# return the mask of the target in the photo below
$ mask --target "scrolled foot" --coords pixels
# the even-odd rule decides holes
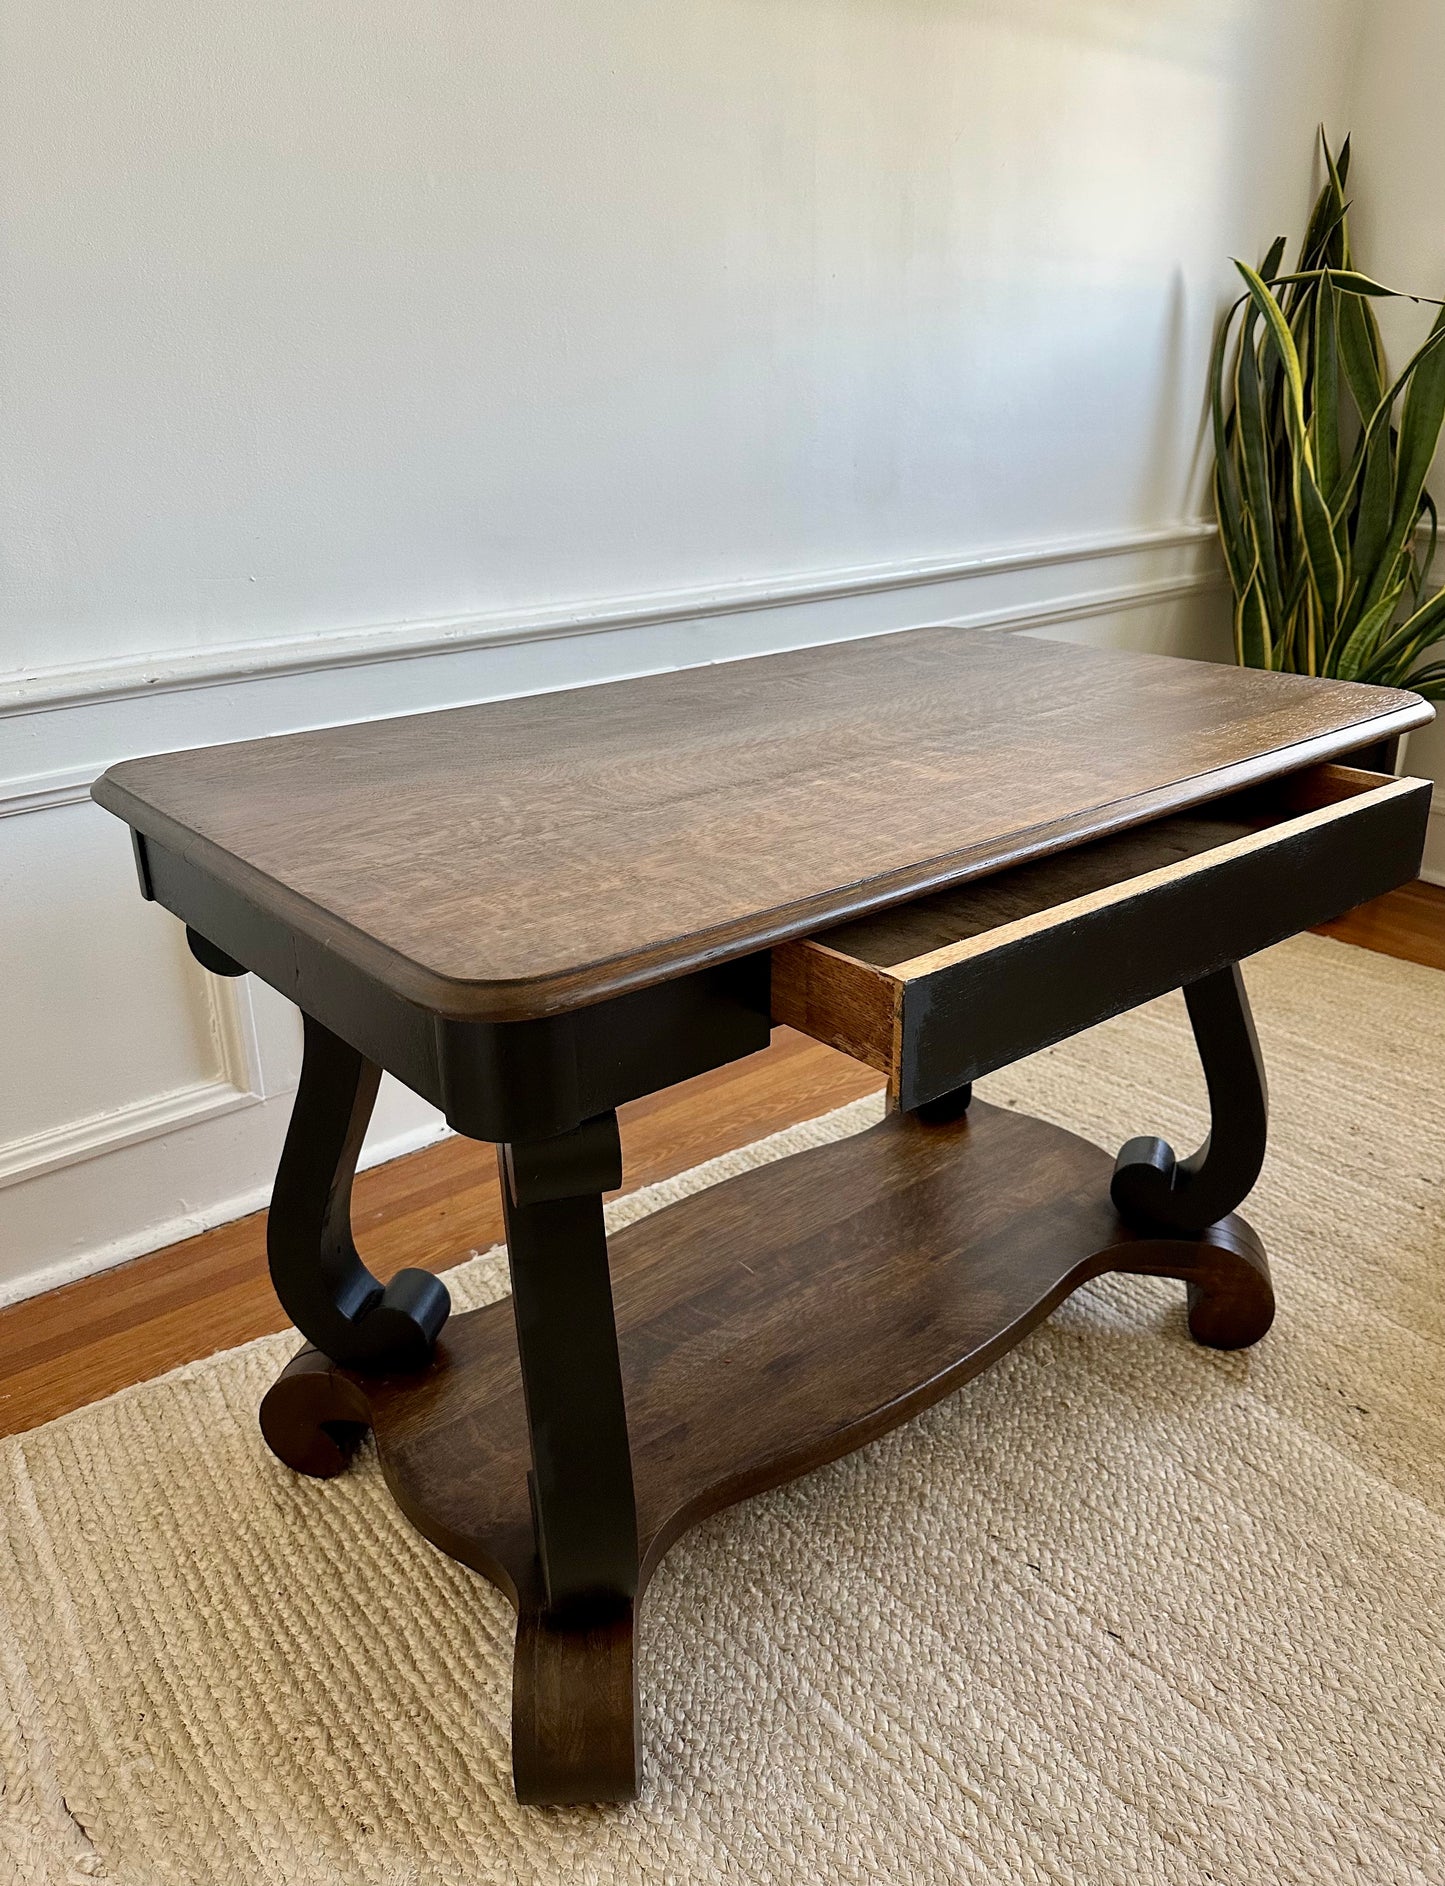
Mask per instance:
[[[403,1269],[384,1286],[363,1265],[352,1238],[350,1212],[352,1182],[380,1079],[380,1068],[306,1014],[302,1072],[267,1222],[268,1263],[278,1298],[302,1334],[336,1363],[364,1372],[383,1373],[416,1371],[426,1364],[450,1310],[450,1295],[441,1280],[425,1270]]]
[[[1171,1145],[1159,1137],[1141,1136],[1128,1140],[1117,1156],[1110,1187],[1111,1201],[1128,1224],[1140,1227],[1176,1228],[1177,1206],[1174,1195],[1179,1175],[1179,1162]]]
[[[1188,1278],[1188,1327],[1195,1340],[1205,1346],[1223,1350],[1246,1348],[1261,1340],[1273,1324],[1276,1304],[1267,1257],[1257,1236],[1243,1220],[1233,1216],[1211,1230],[1211,1241],[1200,1247],[1203,1255],[1198,1275]]]
[[[1184,993],[1205,1076],[1211,1108],[1211,1129],[1202,1147],[1182,1160],[1165,1140],[1149,1136],[1131,1139],[1118,1154],[1110,1190],[1118,1214],[1136,1231],[1196,1236],[1238,1209],[1258,1178],[1266,1149],[1268,1107],[1265,1074],[1240,968],[1235,963],[1186,987]]]
[[[578,1609],[562,1620],[525,1605],[518,1618],[513,1683],[513,1775],[517,1798],[523,1805],[567,1805],[630,1801],[637,1796],[640,1780],[634,1641],[635,1606],[630,1601],[604,1602],[595,1610]]]
[[[422,1269],[406,1269],[395,1274],[388,1284],[374,1295],[369,1306],[355,1314],[343,1337],[332,1338],[346,1352],[336,1358],[362,1371],[407,1372],[421,1369],[428,1362],[451,1309],[450,1294],[440,1278]]]
[[[322,1354],[308,1346],[299,1351],[263,1398],[259,1413],[262,1435],[273,1454],[297,1472],[324,1479],[341,1474],[352,1459],[370,1425],[370,1413],[363,1393]]]
[[[1175,1277],[1186,1283],[1188,1294],[1188,1327],[1193,1338],[1202,1345],[1221,1350],[1243,1349],[1259,1341],[1271,1327],[1275,1312],[1275,1300],[1267,1257],[1258,1236],[1244,1220],[1233,1214],[1210,1228],[1199,1240],[1141,1238],[1116,1247],[1108,1256],[1107,1268],[1127,1273]]]

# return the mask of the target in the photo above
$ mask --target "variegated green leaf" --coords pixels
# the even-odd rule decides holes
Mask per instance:
[[[1426,478],[1445,422],[1445,314],[1444,310],[1404,371],[1387,391],[1369,425],[1367,451],[1388,426],[1395,401],[1402,391],[1406,397],[1401,418],[1389,528],[1365,596],[1365,607],[1372,607],[1393,581],[1399,561],[1410,552]]]
[[[1310,432],[1319,483],[1324,490],[1333,494],[1340,474],[1340,442],[1338,389],[1337,296],[1331,279],[1328,275],[1321,283],[1315,306],[1312,367],[1313,400],[1310,421]],[[1339,535],[1335,544],[1340,547]]]
[[[1379,679],[1381,675],[1403,672],[1445,637],[1445,591],[1443,589],[1383,638],[1376,649],[1368,671],[1362,678]]]
[[[1309,621],[1310,672],[1317,672],[1319,637],[1333,634],[1343,587],[1343,569],[1335,543],[1329,507],[1320,490],[1308,434],[1303,373],[1295,343],[1281,309],[1261,277],[1245,263],[1235,261],[1254,305],[1264,320],[1266,334],[1279,359],[1284,374],[1284,405],[1293,462],[1293,495],[1316,604]]]
[[[1257,567],[1238,601],[1235,626],[1236,650],[1240,665],[1264,668],[1272,666],[1272,650],[1269,620]]]
[[[1241,483],[1244,503],[1254,523],[1259,572],[1266,607],[1276,621],[1281,613],[1281,586],[1273,531],[1269,524],[1274,512],[1269,465],[1269,452],[1255,339],[1257,317],[1254,308],[1246,307],[1237,349],[1235,381],[1235,414],[1242,472]]]
[[[1424,482],[1445,421],[1445,312],[1398,376],[1391,382],[1374,305],[1396,292],[1353,264],[1345,189],[1351,152],[1348,139],[1334,158],[1325,142],[1327,178],[1315,201],[1294,271],[1282,274],[1283,239],[1272,245],[1259,271],[1237,264],[1247,295],[1220,325],[1211,365],[1211,417],[1216,457],[1214,490],[1222,543],[1236,599],[1236,655],[1258,665],[1420,688],[1434,698],[1445,698],[1445,640],[1445,594],[1420,603],[1438,537],[1436,509]]]
[[[1361,617],[1345,641],[1333,663],[1326,665],[1325,671],[1347,680],[1358,679],[1375,653],[1377,643],[1388,628],[1399,605],[1403,589],[1401,584],[1391,591]]]

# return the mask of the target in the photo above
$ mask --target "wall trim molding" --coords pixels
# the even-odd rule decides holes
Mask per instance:
[[[1201,519],[1141,530],[1050,541],[940,560],[916,560],[626,597],[603,598],[421,621],[343,628],[302,636],[22,672],[0,681],[0,717],[35,714],[100,703],[342,667],[362,666],[506,645],[645,628],[889,592],[914,590],[1154,552],[1207,551],[1218,541],[1216,525]],[[1091,590],[1050,603],[1043,614],[1026,606],[966,618],[971,626],[1011,627],[1141,605],[1223,582],[1223,562],[1209,557],[1206,566],[1158,585],[1127,585]]]
[[[199,1210],[175,1215],[130,1234],[57,1261],[43,1263],[15,1276],[0,1280],[0,1309],[62,1286],[114,1268],[133,1259],[262,1210],[269,1205],[273,1183],[270,1177],[262,1184],[210,1204]],[[453,1131],[443,1123],[408,1129],[364,1149],[357,1168],[363,1171],[451,1137]]]
[[[0,818],[32,813],[86,801],[98,769],[92,768],[63,769],[9,780],[0,780]]]
[[[123,1147],[257,1103],[258,1096],[241,1093],[223,1076],[213,1080],[171,1090],[130,1104],[110,1113],[68,1123],[27,1138],[9,1141],[0,1147],[0,1189],[64,1167],[103,1156]]]
[[[33,1135],[0,1142],[0,1189],[85,1161],[95,1159],[152,1138],[263,1102],[267,1092],[248,978],[225,980],[198,969],[205,981],[209,1024],[220,1062],[219,1072],[208,1080],[191,1083],[134,1101],[108,1112],[66,1122]]]

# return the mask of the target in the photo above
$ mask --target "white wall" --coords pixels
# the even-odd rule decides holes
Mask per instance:
[[[1445,74],[1445,7],[1437,0],[1373,0],[1349,102],[1349,120],[1358,146],[1351,181],[1353,235],[1363,264],[1379,277],[1404,290],[1437,298],[1445,297],[1445,138],[1442,134],[1441,89]],[[1445,784],[1445,722],[1410,737],[1406,769]],[[1401,310],[1386,332],[1393,358],[1402,363],[1427,327],[1434,310]],[[1445,885],[1445,791],[1440,792],[1433,811],[1425,875]],[[1431,483],[1438,503],[1445,504],[1445,455],[1441,453]]]
[[[0,814],[0,1026],[18,1046],[0,1129],[0,1294],[95,1267],[262,1201],[295,1079],[295,1018],[264,989],[212,983],[183,956],[175,924],[134,897],[123,830],[82,801],[87,780],[120,755],[477,698],[938,620],[971,620],[1202,653],[1222,651],[1227,612],[1202,514],[1198,427],[1209,338],[1233,252],[1251,255],[1306,208],[1314,123],[1341,120],[1358,34],[1357,0],[554,0],[519,9],[403,0],[114,0],[0,0]],[[385,1153],[435,1130],[420,1102],[392,1091],[372,1140]]]

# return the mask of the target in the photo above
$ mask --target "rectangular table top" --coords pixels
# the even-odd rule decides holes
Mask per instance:
[[[1410,693],[946,627],[924,629],[591,687],[128,761],[111,768],[93,789],[99,803],[294,929],[320,940],[394,992],[440,1014],[495,1021],[550,1014],[779,942],[912,896],[1144,821],[1423,724],[1433,711]]]

